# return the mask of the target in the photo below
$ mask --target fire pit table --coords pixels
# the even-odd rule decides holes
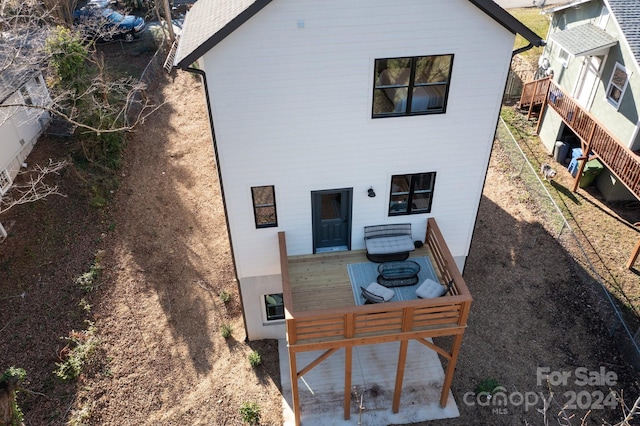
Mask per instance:
[[[392,262],[384,262],[378,266],[378,270],[379,274],[377,278],[378,283],[386,287],[412,286],[418,283],[418,274],[420,270],[420,266],[415,261],[394,261]]]

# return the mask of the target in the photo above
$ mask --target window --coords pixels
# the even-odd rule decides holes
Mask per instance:
[[[12,182],[7,170],[1,170],[0,173],[0,195],[2,195],[6,193],[11,186]]]
[[[266,313],[266,317],[267,321],[281,320],[285,318],[284,311],[283,295],[281,293],[277,294],[264,295]]]
[[[274,186],[260,186],[251,188],[255,221],[256,228],[277,227],[277,221]]]
[[[425,213],[429,213],[431,209],[436,172],[401,175],[392,175],[389,210],[389,216]]]
[[[606,94],[607,99],[615,108],[619,108],[625,90],[628,83],[629,75],[626,69],[620,64],[616,63],[615,67],[608,86]]]
[[[559,48],[559,50],[558,57],[564,68],[565,67],[566,68],[567,67],[569,62],[570,56],[568,52],[562,48]]]
[[[23,98],[24,105],[30,106],[33,105],[33,102],[29,93],[25,87],[21,87],[20,90],[20,92]]]
[[[453,55],[428,56],[380,59],[375,60],[372,118],[382,117],[445,113],[451,75]]]

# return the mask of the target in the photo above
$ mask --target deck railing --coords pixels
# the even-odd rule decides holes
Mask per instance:
[[[629,149],[620,141],[601,123],[591,114],[580,106],[575,99],[549,78],[528,82],[524,87],[520,107],[530,107],[530,113],[533,106],[540,105],[542,109],[547,105],[559,114],[565,123],[582,141],[583,151],[592,151],[604,164],[636,197],[640,198],[640,156]],[[540,101],[540,91],[546,88],[546,94]]]
[[[303,312],[294,312],[289,279],[285,235],[284,231],[279,233],[279,239],[287,336],[289,345],[305,346],[307,351],[319,347],[337,347],[344,346],[344,340],[357,339],[361,341],[375,340],[375,343],[398,340],[397,335],[417,332],[443,336],[437,329],[447,328],[451,329],[465,328],[467,315],[472,298],[462,276],[458,270],[434,219],[428,220],[425,243],[431,251],[436,268],[445,281],[453,281],[449,295],[439,298],[357,306],[349,308],[308,310]]]

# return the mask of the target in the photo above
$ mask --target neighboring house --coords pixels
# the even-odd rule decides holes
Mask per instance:
[[[175,59],[175,66],[202,75],[211,121],[214,145],[248,339],[287,338],[294,411],[299,424],[298,378],[309,368],[297,372],[296,353],[327,349],[327,355],[342,347],[347,352],[345,371],[350,371],[351,347],[395,340],[404,349],[411,338],[434,348],[426,339],[435,336],[453,336],[452,349],[438,350],[449,361],[439,404],[445,405],[471,302],[470,294],[460,274],[467,258],[480,202],[516,33],[523,35],[534,47],[545,43],[538,36],[490,0],[324,0],[199,0],[187,15]],[[444,281],[454,285],[446,297],[356,307],[346,268],[332,268],[351,256],[363,258],[365,225],[411,223],[413,239],[425,243]],[[348,374],[345,382],[344,415],[349,418],[350,390]],[[401,383],[406,351],[399,351],[397,384]],[[394,412],[398,411],[400,388],[395,388]]]
[[[16,71],[9,69],[0,73],[0,198],[8,190],[38,138],[46,127],[50,119],[49,113],[41,109],[27,107],[31,105],[47,105],[51,100],[44,79],[39,71]],[[0,224],[0,233],[4,232]]]
[[[552,76],[547,92],[544,110],[540,119],[539,135],[549,152],[553,152],[557,141],[566,141],[572,149],[581,147],[604,165],[604,169],[595,182],[607,201],[632,200],[640,197],[640,119],[638,105],[640,101],[640,33],[637,26],[640,21],[640,2],[633,0],[576,0],[568,4],[548,9],[543,12],[552,18],[547,43],[540,62],[547,75]],[[576,187],[582,176],[569,161],[577,158],[570,150],[566,160],[576,179]],[[530,93],[526,89],[522,99],[526,103]],[[539,87],[547,87],[539,83]]]

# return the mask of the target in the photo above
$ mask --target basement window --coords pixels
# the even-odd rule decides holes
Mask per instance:
[[[265,303],[266,317],[267,321],[283,320],[285,317],[284,312],[283,293],[278,293],[276,294],[269,294],[264,296]]]

